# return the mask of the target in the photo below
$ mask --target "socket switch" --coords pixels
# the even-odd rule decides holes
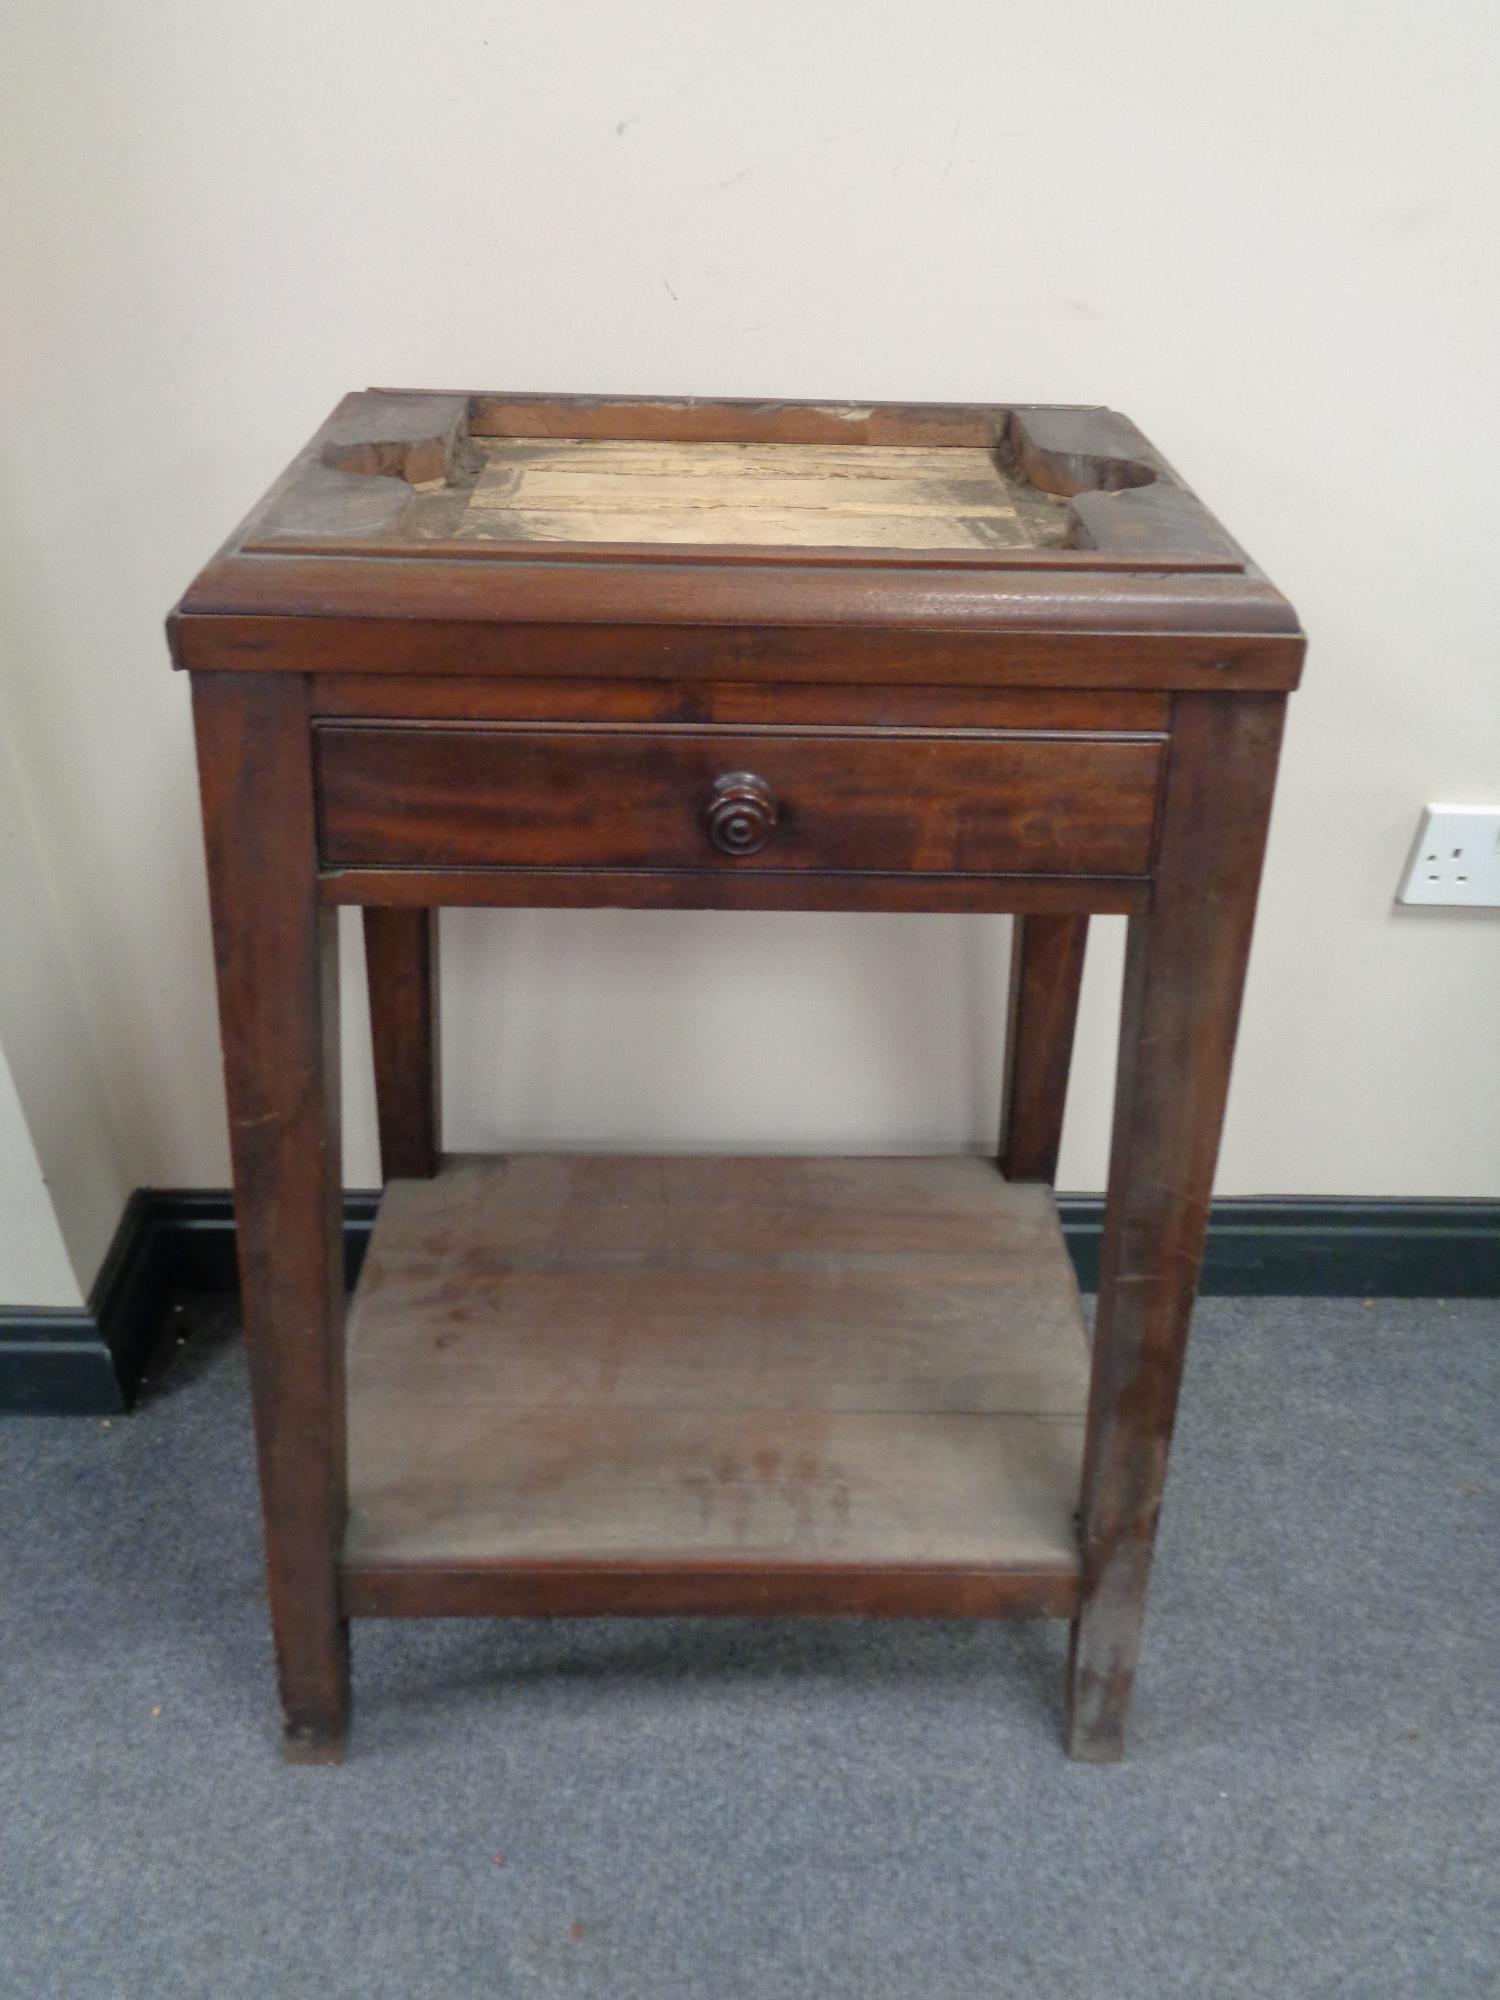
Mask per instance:
[[[1500,907],[1500,806],[1482,807],[1431,805],[1426,808],[1398,900],[1403,904]]]

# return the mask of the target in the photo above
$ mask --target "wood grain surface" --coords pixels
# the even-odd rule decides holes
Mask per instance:
[[[913,1565],[1074,1570],[1077,1483],[1089,1363],[1076,1290],[1048,1190],[1008,1188],[989,1163],[970,1160],[817,1160],[518,1156],[448,1162],[437,1179],[388,1188],[350,1321],[351,1521],[344,1560],[355,1569],[631,1559],[645,1565]]]
[[[1042,606],[1032,593],[1010,605],[1017,617],[1008,630],[956,630],[941,592],[932,602],[933,622],[902,627],[744,623],[753,597],[733,602],[739,623],[697,625],[682,620],[676,591],[659,593],[660,620],[643,617],[646,593],[605,588],[595,573],[582,593],[575,579],[525,579],[487,616],[486,593],[428,588],[425,571],[394,593],[372,578],[363,592],[346,564],[334,578],[326,564],[300,559],[307,566],[279,579],[241,567],[236,582],[250,579],[244,600],[201,615],[179,610],[167,622],[175,662],[193,671],[300,672],[311,676],[552,680],[674,680],[683,684],[800,685],[1128,694],[1191,688],[1216,693],[1296,686],[1305,647],[1300,634],[1250,636],[1234,632],[1235,608],[1218,602],[1163,601],[1147,590],[1113,594],[1057,592]],[[264,604],[282,588],[305,612],[270,616],[247,608],[250,598]],[[1019,622],[1023,608],[1039,621],[1030,629]],[[1152,627],[1157,616],[1177,628],[1168,633]],[[1194,616],[1201,630],[1181,629]]]
[[[171,622],[175,657],[196,670],[334,668],[327,650],[303,667],[255,626],[262,620],[337,621],[329,641],[358,641],[366,670],[402,670],[400,626],[423,671],[536,673],[552,627],[610,627],[617,671],[645,670],[628,630],[704,627],[764,644],[765,634],[812,627],[817,643],[854,630],[875,647],[860,670],[868,680],[880,637],[919,642],[929,666],[906,660],[903,675],[935,679],[936,645],[961,633],[1023,642],[1008,658],[991,652],[977,677],[1001,686],[1029,677],[1020,655],[1046,660],[1042,678],[1055,685],[1132,684],[1132,666],[1115,645],[1078,653],[1027,646],[1026,635],[1171,636],[1149,650],[1153,686],[1201,686],[1203,670],[1236,675],[1227,685],[1294,686],[1302,639],[1292,610],[1128,419],[1098,408],[812,404],[369,391],[347,397],[185,595]],[[776,506],[710,506],[740,540],[701,540],[703,467],[733,461],[762,471],[734,483]],[[534,534],[517,534],[514,451],[540,452]],[[893,495],[901,480],[857,466],[917,467],[930,468],[904,487],[901,507],[839,512],[832,492]],[[606,494],[560,470],[572,463],[654,465]],[[789,452],[836,469],[826,478],[776,474]],[[446,663],[438,626],[472,631]],[[700,471],[659,475],[663,453]],[[508,512],[511,525],[498,539],[483,518]],[[646,540],[618,539],[631,512]],[[811,679],[842,678],[827,656]],[[509,466],[499,491],[482,468]]]
[[[1088,932],[1088,916],[1024,915],[1016,917],[1012,942],[1002,1118],[1001,1170],[1012,1181],[1055,1183]]]
[[[251,1376],[269,1595],[288,1756],[307,1761],[335,1761],[341,1752],[348,1702],[348,1634],[338,1605],[335,1561],[345,1517],[345,1415],[336,916],[315,902],[312,778],[306,684],[298,679],[221,676],[194,685],[194,708],[232,1156],[241,1295]]]
[[[1162,751],[1159,741],[1035,736],[841,731],[804,736],[772,729],[680,730],[559,726],[552,730],[436,724],[423,728],[326,724],[316,729],[321,854],[326,865],[696,869],[1146,875],[1149,865]],[[702,817],[721,775],[752,771],[775,795],[781,812],[774,838],[757,854],[727,857],[707,838]]]
[[[362,912],[382,1171],[384,1179],[430,1177],[437,1169],[441,1146],[438,912],[433,908],[370,906]]]
[[[1166,734],[1171,700],[1163,693],[879,684],[863,686],[657,679],[635,681],[563,678],[505,679],[432,673],[424,675],[323,674],[312,681],[311,702],[314,715],[348,719],[644,722],[825,727],[894,727]]]
[[[1102,1763],[1121,1756],[1187,1340],[1202,1255],[1284,719],[1285,701],[1265,695],[1232,702],[1186,697],[1177,706],[1153,908],[1128,928],[1117,1091],[1101,1262],[1083,1510],[1086,1563],[1085,1600],[1074,1631],[1070,1667],[1070,1748],[1073,1756]]]
[[[1017,549],[1064,543],[1071,523],[1066,506],[1003,474],[996,453],[987,450],[785,444],[737,444],[515,439],[483,442],[474,483],[434,490],[415,500],[405,522],[411,534],[460,539],[820,547]]]
[[[1152,885],[1146,877],[865,872],[819,872],[807,869],[606,869],[332,866],[319,875],[319,895],[328,904],[421,908],[437,906],[515,908],[730,910],[1073,915],[1078,914],[1132,914],[1150,908]]]

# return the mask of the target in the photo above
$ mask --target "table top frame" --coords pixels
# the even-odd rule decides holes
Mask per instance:
[[[702,647],[735,644],[779,678],[839,678],[836,638],[858,639],[861,674],[878,671],[881,633],[900,657],[890,676],[935,681],[1017,678],[1086,686],[1098,663],[1048,652],[1040,667],[1030,635],[1174,639],[1157,663],[1158,685],[1287,688],[1295,684],[1303,643],[1293,609],[1133,423],[1112,410],[1087,406],[869,404],[521,395],[370,390],[347,396],[191,586],[170,621],[175,660],[195,669],[319,671],[330,663],[285,643],[287,619],[356,621],[363,670],[428,671],[537,672],[589,627],[624,670],[640,671],[639,628],[675,636],[674,674]],[[796,546],[432,540],[401,531],[414,489],[445,479],[478,437],[571,437],[695,442],[908,445],[992,450],[1039,492],[1065,499],[1073,521],[1068,546],[1031,549],[909,549]]]

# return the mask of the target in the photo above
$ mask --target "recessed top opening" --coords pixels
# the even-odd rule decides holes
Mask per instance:
[[[719,443],[571,438],[473,438],[471,467],[460,479],[418,490],[404,526],[417,537],[474,542],[784,546],[889,549],[1017,550],[1062,547],[1070,532],[1067,503],[1007,474],[996,451],[979,448],[791,443]]]

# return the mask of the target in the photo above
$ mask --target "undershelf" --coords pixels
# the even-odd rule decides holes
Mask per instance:
[[[392,1182],[384,1196],[349,1321],[350,1514],[342,1574],[346,1610],[363,1615],[680,1612],[855,1612],[926,1615],[1069,1614],[1078,1602],[1077,1501],[1089,1362],[1078,1294],[1048,1188],[1007,1185],[989,1163],[967,1159],[802,1159],[529,1155],[449,1160],[435,1180]]]

